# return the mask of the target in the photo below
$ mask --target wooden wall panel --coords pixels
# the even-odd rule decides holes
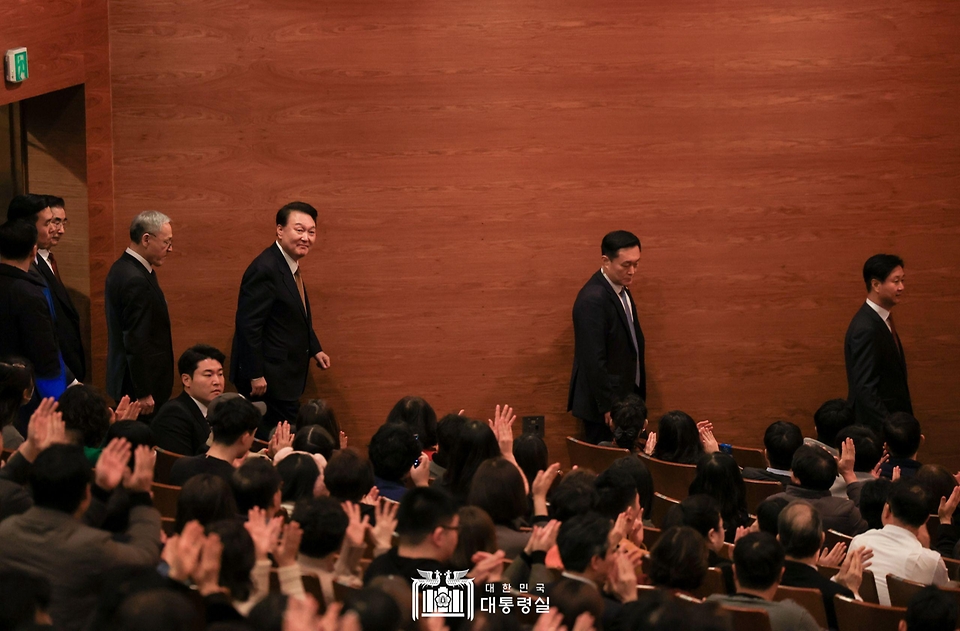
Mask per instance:
[[[770,420],[785,417],[812,431],[811,414],[824,399],[846,395],[841,349],[844,329],[863,298],[859,267],[875,251],[898,251],[907,261],[907,293],[898,313],[918,415],[926,426],[929,457],[959,465],[952,428],[959,407],[958,275],[960,124],[960,5],[929,0],[853,0],[842,5],[810,2],[501,0],[462,4],[431,0],[280,2],[109,0],[116,207],[114,257],[120,254],[129,218],[150,207],[174,217],[175,249],[159,276],[171,306],[176,352],[199,340],[230,348],[237,289],[244,266],[272,239],[274,211],[287,200],[304,199],[320,208],[320,237],[303,267],[320,338],[334,361],[329,373],[312,372],[308,394],[329,397],[357,443],[363,444],[398,397],[416,392],[443,413],[461,408],[485,419],[496,403],[509,402],[521,413],[546,415],[550,449],[565,461],[561,439],[575,427],[565,410],[572,351],[571,305],[578,290],[599,264],[599,240],[609,229],[630,228],[644,240],[643,271],[634,288],[646,337],[651,418],[676,407],[715,422],[721,440],[756,445]]]

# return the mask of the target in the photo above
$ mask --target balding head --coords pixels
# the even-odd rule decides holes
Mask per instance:
[[[816,509],[811,505],[802,501],[795,501],[781,511],[778,522],[778,537],[784,549],[786,556],[795,559],[805,559],[814,555],[818,552],[823,541],[823,530],[821,517]]]

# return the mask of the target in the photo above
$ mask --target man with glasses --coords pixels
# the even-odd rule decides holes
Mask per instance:
[[[107,393],[117,401],[126,395],[140,403],[142,415],[150,414],[169,399],[172,391],[174,358],[169,314],[166,300],[157,280],[155,268],[161,266],[172,248],[173,233],[169,217],[157,211],[145,211],[134,217],[129,230],[131,243],[124,253],[112,266],[107,276],[105,288],[105,308],[108,330]]]

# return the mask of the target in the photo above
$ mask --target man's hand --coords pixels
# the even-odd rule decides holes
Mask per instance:
[[[469,572],[468,576],[474,578],[476,583],[495,583],[501,580],[505,554],[501,549],[493,553],[489,553],[482,551],[476,552],[471,559],[475,566]]]
[[[314,356],[317,366],[323,370],[330,368],[331,364],[330,358],[327,354],[321,351]]]
[[[870,565],[865,559],[865,553],[869,552],[871,557],[873,552],[866,548],[858,548],[849,553],[841,566],[839,571],[836,576],[836,582],[845,586],[856,594],[857,594],[862,581],[862,572]]]
[[[267,380],[263,377],[258,378],[251,380],[251,395],[256,396],[260,396],[264,395],[267,391]]]
[[[113,491],[124,478],[131,452],[131,445],[125,438],[114,438],[102,451],[95,467],[95,484],[106,491]]]
[[[110,425],[117,421],[132,420],[136,420],[142,411],[142,401],[131,402],[129,395],[125,395],[118,404],[116,410],[111,412]],[[150,399],[152,406],[152,395]]]
[[[607,426],[611,431],[615,431],[615,425],[612,419],[612,413],[608,411],[604,415],[604,421]]]
[[[560,521],[553,519],[548,522],[543,526],[535,525],[524,551],[528,554],[535,552],[547,552],[555,545],[558,532],[561,525]]]
[[[277,424],[277,427],[270,439],[267,450],[268,457],[272,460],[280,449],[287,447],[292,447],[294,437],[291,433],[290,425],[288,421],[283,421]]]
[[[296,564],[299,549],[303,534],[303,531],[297,522],[292,521],[282,527],[282,538],[278,541],[273,553],[278,567],[286,567]]]
[[[156,458],[156,453],[153,448],[147,445],[139,445],[134,452],[134,470],[125,469],[123,479],[124,487],[133,492],[150,492],[153,481]]]
[[[952,491],[949,497],[941,497],[938,510],[938,516],[941,524],[952,524],[953,515],[960,503],[960,486],[956,486]]]
[[[360,547],[364,545],[365,537],[369,524],[369,517],[361,514],[360,505],[349,501],[342,502],[342,507],[348,517],[348,524],[345,532],[344,541],[350,546],[356,548]]]
[[[162,559],[170,566],[169,578],[181,582],[185,582],[195,573],[200,562],[200,554],[206,539],[204,535],[204,528],[198,521],[194,520],[187,523],[180,534],[171,536],[167,541],[162,552]]]
[[[367,494],[361,499],[360,503],[369,505],[376,506],[380,500],[379,489],[374,485]]]
[[[846,438],[840,446],[840,456],[836,458],[838,467],[838,473],[848,485],[856,482],[857,480],[854,469],[856,453],[855,444],[852,438]]]
[[[624,603],[637,600],[637,579],[634,566],[629,557],[618,550],[612,553],[614,556],[614,561],[611,565],[607,580],[607,584],[610,591],[618,596],[620,601]]]
[[[206,596],[224,591],[224,588],[220,587],[219,582],[223,545],[218,534],[214,533],[207,536],[201,550],[199,563],[191,577],[196,585],[201,596]]]
[[[256,560],[267,560],[270,552],[274,551],[283,523],[283,517],[268,518],[265,510],[258,507],[250,508],[247,522],[244,524],[254,543]]]
[[[534,515],[539,516],[545,516],[548,514],[547,505],[547,495],[549,491],[560,472],[560,462],[549,464],[546,469],[538,472],[531,486]]]
[[[397,524],[397,510],[399,506],[396,502],[380,501],[375,506],[375,519],[376,525],[370,529],[376,550],[388,550],[392,547],[393,537]]]
[[[839,542],[830,550],[824,548],[819,555],[816,564],[821,566],[838,567],[844,562],[847,546],[845,542]]]
[[[141,398],[136,401],[141,406],[138,414],[150,414],[154,412],[155,403],[152,394]],[[118,420],[123,420],[119,418],[119,412],[118,415]]]
[[[884,464],[890,459],[889,453],[884,453],[881,458],[873,468],[870,473],[873,479],[879,479],[881,476],[881,469]]]
[[[425,453],[421,453],[416,466],[411,466],[409,473],[411,480],[416,487],[429,487],[430,461],[429,456]]]
[[[39,453],[51,445],[66,442],[65,427],[61,413],[56,411],[58,403],[52,398],[45,398],[31,416],[29,421],[26,440],[22,443],[19,449],[22,456],[29,462],[33,462]]]

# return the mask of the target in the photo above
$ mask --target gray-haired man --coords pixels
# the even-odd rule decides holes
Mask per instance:
[[[105,308],[108,332],[107,393],[118,401],[125,395],[142,403],[142,414],[150,414],[169,399],[172,391],[174,359],[169,315],[166,300],[156,278],[155,267],[161,266],[172,247],[172,229],[169,217],[156,211],[145,211],[134,218],[130,228],[131,243],[122,256],[115,262],[107,276],[105,290]]]

